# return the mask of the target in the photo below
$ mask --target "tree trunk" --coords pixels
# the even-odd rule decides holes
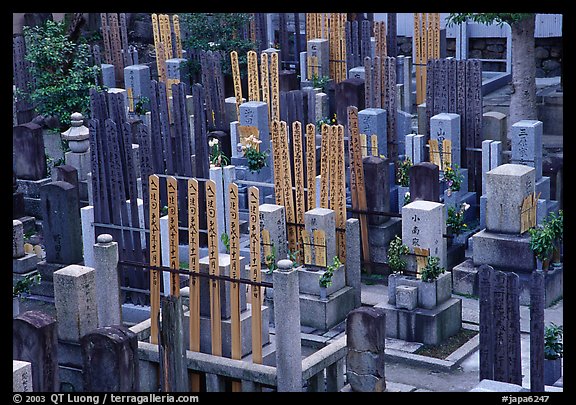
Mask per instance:
[[[512,48],[512,90],[508,123],[509,127],[519,121],[524,119],[537,120],[535,70],[535,15],[511,24]]]

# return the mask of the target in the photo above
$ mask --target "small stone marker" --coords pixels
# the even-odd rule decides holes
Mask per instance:
[[[347,370],[347,378],[354,392],[382,392],[386,391],[385,372],[385,356],[386,318],[383,308],[373,308],[361,307],[350,312],[347,317],[346,324],[347,345],[348,349],[346,358]]]
[[[33,392],[32,375],[32,370],[31,363],[17,360],[13,360],[13,392]]]
[[[439,169],[437,165],[427,162],[420,162],[422,163],[415,164],[409,169],[410,183],[410,195],[412,202],[419,199],[428,201],[439,202],[440,187],[439,186]]]
[[[95,273],[94,269],[88,267],[77,265],[70,265],[53,273],[55,303],[58,319],[58,336],[60,340],[72,342],[78,342],[80,338],[89,332],[98,327],[98,316],[96,300],[96,290]]]

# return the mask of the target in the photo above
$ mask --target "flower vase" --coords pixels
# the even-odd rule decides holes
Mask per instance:
[[[323,301],[327,301],[327,287],[321,286],[320,287],[320,300]]]

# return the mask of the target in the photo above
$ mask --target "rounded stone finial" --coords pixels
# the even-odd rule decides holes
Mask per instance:
[[[82,114],[78,112],[75,112],[71,114],[71,122],[72,126],[78,127],[83,125],[83,116]]]
[[[279,260],[277,264],[280,271],[287,271],[293,268],[293,263],[291,260],[285,259],[281,259],[283,260]]]
[[[112,235],[108,234],[100,234],[97,238],[97,242],[100,243],[109,243],[113,241],[113,239]]]

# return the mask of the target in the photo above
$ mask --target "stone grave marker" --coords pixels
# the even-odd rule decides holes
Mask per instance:
[[[56,319],[40,311],[27,311],[13,319],[13,359],[29,362],[32,368],[32,386],[36,392],[56,392],[60,390],[58,362],[58,349],[57,326]]]
[[[42,128],[34,123],[31,122],[19,125],[13,127],[13,168],[18,179],[33,180],[39,180],[45,178],[47,174],[43,133]]]
[[[440,189],[439,182],[439,167],[433,163],[427,162],[423,162],[412,165],[409,170],[410,184],[410,196],[412,201],[415,201],[419,199],[428,201],[439,202]]]
[[[402,207],[402,242],[409,247],[411,252],[415,252],[415,249],[428,249],[430,256],[438,257],[440,260],[439,266],[446,268],[447,254],[447,244],[444,236],[446,228],[445,213],[443,205],[437,202],[418,200],[410,203]],[[415,260],[408,260],[408,270],[414,272],[416,269]]]
[[[83,336],[80,341],[82,354],[84,387],[84,391],[89,392],[139,392],[139,364],[137,335],[125,326],[119,325],[112,325],[96,329]]]
[[[71,342],[78,342],[80,338],[98,327],[98,317],[96,299],[96,293],[95,272],[93,268],[76,265],[70,265],[53,273],[55,305],[58,318],[58,336],[60,340]]]
[[[346,362],[347,366],[347,378],[353,392],[386,392],[385,369],[385,354],[386,320],[385,310],[378,308],[361,307],[350,312],[347,317],[346,322],[347,348]]]
[[[389,160],[374,156],[370,156],[363,159],[364,177],[370,180],[365,184],[366,190],[366,197],[368,210],[373,211],[388,212],[390,209],[390,192],[388,166]],[[368,215],[368,221],[370,225],[380,225],[387,221],[390,217],[382,215]]]
[[[78,192],[76,187],[69,183],[61,181],[57,181],[45,185],[40,188],[40,192],[43,216],[44,220],[43,226],[46,255],[46,261],[51,263],[66,264],[78,263],[82,261],[82,246],[80,212]]]

